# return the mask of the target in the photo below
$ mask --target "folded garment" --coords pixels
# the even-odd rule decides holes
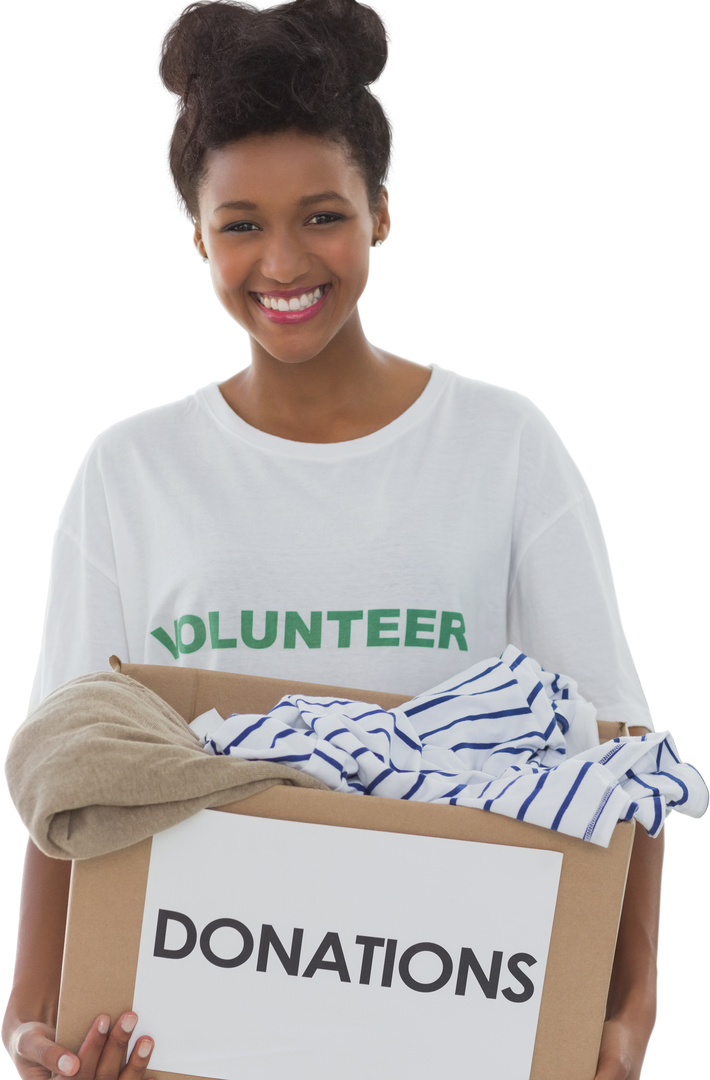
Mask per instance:
[[[83,859],[128,846],[184,820],[201,809],[237,801],[278,783],[317,788],[326,787],[319,780],[280,763],[207,757],[182,717],[157,695],[127,675],[99,672],[75,679],[51,693],[19,728],[11,743],[5,769],[11,795],[34,843],[48,856],[65,859]]]
[[[225,721],[215,712],[198,717],[192,724],[210,754],[285,764],[313,776],[336,791],[474,807],[522,820],[607,846],[617,821],[635,818],[655,837],[670,807],[697,818],[708,808],[708,790],[696,769],[681,762],[670,734],[664,732],[618,739],[592,747],[595,711],[581,696],[573,679],[544,671],[538,663],[510,645],[499,658],[484,661],[389,712],[364,703],[327,698],[286,696],[266,716],[235,714]]]

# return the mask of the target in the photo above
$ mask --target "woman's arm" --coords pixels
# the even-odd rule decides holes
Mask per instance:
[[[19,898],[19,920],[12,977],[12,987],[6,1001],[1,1030],[3,1048],[21,1077],[39,1080],[56,1072],[76,1072],[76,1057],[54,1043],[62,968],[71,864],[71,860],[49,859],[28,838],[25,849]],[[63,1057],[62,1068],[58,1065]]]
[[[121,1068],[123,1057],[137,1019],[134,1013],[121,1014],[110,1031],[110,1017],[103,1015],[97,1017],[77,1055],[55,1043],[55,1035],[71,866],[71,862],[47,858],[30,840],[27,848],[21,897],[20,922],[14,982],[3,1025],[3,1041],[23,1080],[47,1080],[53,1072],[71,1076],[76,1080],[93,1080],[98,1070],[105,1080],[139,1080],[147,1066],[153,1047],[152,1039],[146,1038],[138,1041],[125,1068]]]
[[[71,862],[47,858],[30,840],[27,848],[21,897],[19,930],[14,982],[3,1025],[3,1042],[19,1067],[17,1046],[18,1032],[23,1025],[33,1023],[37,1029],[33,1043],[43,1056],[37,1058],[50,1070],[68,1072],[72,1069],[59,1069],[59,1058],[66,1052],[54,1045],[53,1036],[56,1023],[71,866]]]
[[[607,1008],[607,1017],[602,1040],[596,1080],[639,1080],[646,1049],[655,1022],[656,1008],[656,973],[661,882],[664,845],[664,831],[655,839],[650,838],[643,828],[637,825],[620,924]],[[630,728],[632,735],[645,734],[645,728]]]

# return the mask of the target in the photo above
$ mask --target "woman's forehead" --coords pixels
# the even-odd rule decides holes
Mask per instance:
[[[264,203],[292,205],[325,193],[339,196],[354,205],[367,200],[364,179],[342,142],[316,135],[292,131],[270,134],[251,135],[208,152],[200,197],[204,210],[211,213],[225,203],[246,202],[258,205]]]
[[[290,176],[309,178],[325,175],[342,176],[354,168],[342,143],[317,136],[288,131],[265,135],[250,135],[209,152],[206,161],[209,182],[213,184],[232,183],[248,183],[254,180],[262,181],[265,176],[278,175],[281,182]]]

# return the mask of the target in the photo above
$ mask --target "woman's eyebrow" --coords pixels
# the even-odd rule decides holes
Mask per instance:
[[[331,190],[302,197],[299,201],[299,205],[305,207],[325,201],[337,201],[349,205],[351,204],[347,198],[335,191]],[[258,208],[257,204],[248,200],[225,201],[217,207],[214,212],[217,212],[223,209],[251,211],[256,211]]]

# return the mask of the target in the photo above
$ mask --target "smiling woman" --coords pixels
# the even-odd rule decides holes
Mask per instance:
[[[376,210],[372,212],[362,171],[343,141],[291,129],[281,133],[250,135],[206,154],[198,195],[194,243],[209,263],[215,291],[227,311],[251,335],[252,366],[222,384],[221,393],[234,412],[255,428],[298,442],[337,442],[357,438],[382,428],[412,405],[427,383],[431,372],[369,345],[361,325],[357,304],[367,282],[370,248],[389,234],[387,192],[382,188]],[[349,383],[360,388],[322,414],[322,392],[335,375],[342,391]],[[298,391],[288,366],[309,361],[308,369],[299,373]]]
[[[382,21],[370,7],[344,0],[302,0],[260,12],[246,4],[195,4],[187,9],[166,36],[161,65],[162,80],[180,99],[180,111],[171,143],[170,164],[181,200],[195,222],[195,243],[210,265],[215,292],[228,312],[251,336],[252,366],[221,385],[221,393],[235,413],[255,428],[298,442],[341,442],[382,429],[415,402],[431,372],[375,348],[365,338],[356,304],[367,283],[370,247],[384,241],[390,231],[386,181],[390,158],[391,129],[381,105],[367,87],[380,75],[388,54]],[[309,360],[297,377],[283,367]]]
[[[411,694],[419,693],[513,642],[548,668],[572,676],[603,719],[626,721],[640,733],[652,724],[621,626],[604,542],[586,485],[557,436],[535,406],[517,394],[400,358],[368,342],[357,306],[367,282],[371,249],[388,238],[390,222],[386,187],[391,132],[381,105],[368,89],[387,61],[386,31],[375,11],[352,0],[301,0],[264,10],[225,1],[188,6],[165,38],[160,74],[181,103],[170,150],[171,171],[220,302],[251,341],[251,366],[182,400],[123,421],[98,438],[81,467],[60,520],[34,702],[74,677],[103,668],[112,652],[133,663],[174,664]],[[5,1041],[26,1080],[56,1072],[86,1080],[139,1077],[149,1060],[153,1040],[142,1037],[124,1069],[120,1060],[136,1015],[119,1017],[111,1032],[107,1015],[99,1014],[77,1056],[53,1042],[68,874],[29,846],[16,984],[5,1021]],[[637,1079],[653,1022],[661,841],[639,836],[632,863],[597,1080]],[[420,302],[418,319],[446,319],[437,305]],[[412,287],[423,287],[419,266]]]

